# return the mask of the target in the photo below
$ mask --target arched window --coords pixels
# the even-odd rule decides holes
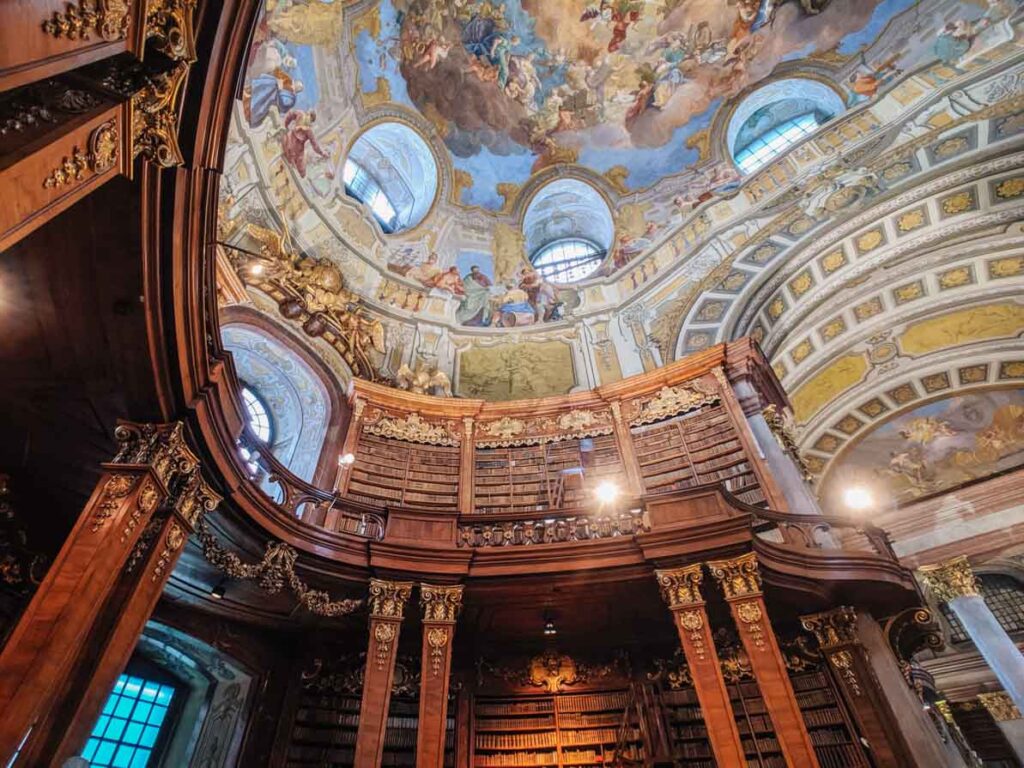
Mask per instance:
[[[595,273],[604,261],[614,237],[614,222],[607,202],[594,187],[578,179],[557,179],[540,188],[529,202],[523,218],[523,228],[526,250],[532,264],[543,277],[551,281],[564,284],[579,281]]]
[[[255,436],[262,442],[268,444],[272,442],[273,432],[273,426],[269,410],[259,395],[248,385],[243,385],[241,393],[248,417],[248,425]]]
[[[732,115],[726,133],[728,148],[739,170],[745,174],[753,173],[787,151],[813,133],[821,126],[843,111],[844,102],[837,92],[824,83],[814,80],[798,78],[791,78],[771,83],[749,95],[741,102]]]
[[[982,574],[977,577],[979,591],[987,605],[1001,625],[1009,633],[1024,633],[1024,586],[1014,577],[1003,574]],[[970,638],[960,621],[949,607],[943,602],[941,610],[950,625],[952,642],[968,642]]]
[[[430,210],[436,197],[439,177],[434,155],[423,137],[407,124],[394,121],[375,123],[358,137],[347,154],[342,171],[346,193],[367,206],[385,233],[398,232],[418,225]]]
[[[531,262],[542,276],[554,282],[569,283],[583,279],[598,269],[606,254],[605,250],[588,240],[580,238],[566,238],[547,243],[532,255]]]
[[[399,224],[396,210],[384,191],[374,177],[361,165],[350,158],[345,161],[343,172],[346,193],[367,205],[385,232],[390,233],[395,231]]]

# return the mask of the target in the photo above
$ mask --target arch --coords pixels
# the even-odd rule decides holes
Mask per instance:
[[[526,207],[522,224],[526,249],[531,261],[545,277],[557,282],[575,282],[595,272],[604,260],[614,240],[614,220],[606,200],[593,186],[576,179],[557,179],[538,189]],[[554,258],[554,249],[558,249],[565,258]],[[562,263],[562,268],[550,266],[545,271],[545,264],[551,264]]]
[[[269,410],[273,426],[271,453],[298,478],[313,482],[324,450],[329,426],[332,421],[332,404],[327,385],[320,375],[287,343],[262,328],[245,323],[228,323],[221,326],[222,343],[225,350],[231,352],[239,380],[256,394]]]
[[[845,105],[842,98],[835,90],[819,80],[793,77],[775,81],[753,92],[742,101],[733,112],[726,131],[726,146],[730,156],[741,172],[749,174],[766,164],[815,131],[818,127],[844,111]]]
[[[360,134],[351,145],[345,160],[343,175],[346,191],[349,195],[367,205],[386,233],[394,233],[413,228],[421,222],[430,211],[437,196],[439,182],[438,167],[430,146],[414,128],[397,120],[376,122]]]

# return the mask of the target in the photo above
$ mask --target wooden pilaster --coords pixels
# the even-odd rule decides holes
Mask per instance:
[[[613,419],[613,429],[626,477],[628,495],[635,497],[643,495],[644,491],[641,472],[629,425],[623,418],[620,401],[611,401],[610,406]]]
[[[856,629],[856,615],[852,607],[840,607],[830,611],[801,617],[803,628],[814,635],[825,657],[862,735],[870,746],[875,763],[881,768],[905,768],[916,764],[903,741],[896,724],[897,715],[882,692],[868,660],[866,650],[860,641]]]
[[[474,510],[475,463],[474,418],[466,415],[463,419],[464,428],[460,448],[460,463],[458,509],[460,514],[472,514]]]
[[[450,668],[456,619],[462,600],[463,586],[438,586],[420,584],[420,601],[423,614],[423,640],[416,759],[417,768],[443,768],[444,762]]]
[[[163,425],[121,424],[114,433],[121,447],[113,462],[104,465],[104,472],[67,540],[8,640],[0,656],[0,764],[6,765],[31,727],[33,735],[22,751],[28,755],[39,745],[53,747],[62,737],[70,722],[52,722],[58,707],[89,715],[85,700],[94,695],[105,696],[110,687],[97,694],[104,681],[79,666],[87,653],[116,656],[115,639],[133,648],[138,633],[132,635],[132,625],[141,629],[152,608],[142,590],[153,586],[136,577],[133,586],[123,580],[157,509],[170,502],[178,506],[177,517],[190,526],[219,501],[199,478],[199,463],[184,442],[181,423]],[[177,499],[169,499],[168,488],[183,489]],[[74,673],[87,675],[73,686]],[[174,565],[169,558],[163,579]],[[57,730],[50,734],[47,723]],[[167,558],[178,557],[175,550]]]
[[[769,619],[763,596],[756,555],[749,553],[740,557],[708,563],[709,570],[724,592],[769,715],[786,764],[795,768],[817,768],[819,764],[790,681],[782,655]]]
[[[356,454],[359,438],[362,428],[362,419],[366,403],[361,397],[354,397],[352,401],[352,415],[342,448],[341,455],[349,453]],[[344,466],[339,463],[335,484],[335,490],[341,494],[347,493],[351,475],[351,465]]]
[[[412,583],[371,579],[369,587],[369,638],[355,751],[354,768],[378,768],[381,763],[400,631],[406,603],[411,593]]]
[[[698,564],[682,568],[655,571],[662,594],[672,613],[701,708],[709,739],[717,764],[723,768],[746,765],[746,760],[713,640],[710,624],[700,589],[702,578],[702,567]]]

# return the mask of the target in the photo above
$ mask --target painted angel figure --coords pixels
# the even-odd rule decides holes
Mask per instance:
[[[293,110],[286,116],[284,124],[285,132],[282,138],[282,149],[285,160],[296,169],[301,177],[306,178],[306,143],[310,144],[315,152],[323,158],[329,158],[328,153],[321,148],[316,139],[313,129],[313,125],[316,120],[316,112],[312,110],[307,112],[300,110]]]

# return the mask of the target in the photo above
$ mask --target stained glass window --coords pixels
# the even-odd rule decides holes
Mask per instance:
[[[754,139],[735,153],[735,161],[742,172],[750,174],[760,168],[815,131],[820,124],[815,113],[811,112],[791,119],[776,126]]]
[[[605,252],[595,244],[582,238],[567,238],[554,241],[545,245],[536,252],[531,260],[534,266],[542,276],[555,282],[566,283],[578,281],[592,274],[604,260]]]
[[[105,705],[82,754],[83,758],[93,766],[116,768],[147,768],[161,733],[169,724],[167,716],[175,692],[173,687],[122,673]]]

